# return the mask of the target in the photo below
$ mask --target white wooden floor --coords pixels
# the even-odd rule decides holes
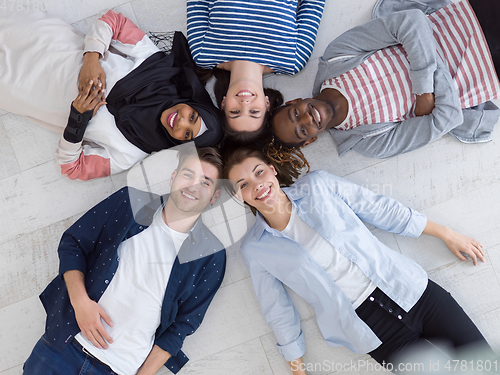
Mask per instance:
[[[447,136],[420,150],[384,161],[366,159],[352,152],[340,160],[328,135],[324,135],[315,143],[304,150],[314,169],[324,169],[374,190],[390,195],[428,215],[430,219],[447,225],[479,240],[486,246],[487,262],[476,266],[458,261],[440,241],[430,238],[409,239],[373,230],[383,242],[420,263],[429,273],[430,277],[448,289],[462,305],[495,349],[500,348],[500,130],[497,128],[496,140],[487,144],[465,145]],[[61,233],[90,207],[125,184],[125,175],[85,182],[71,181],[55,172],[52,162],[58,136],[36,126],[23,118],[0,110],[0,375],[17,375],[22,373],[22,365],[43,331],[45,314],[37,296],[56,274],[58,265],[56,250]],[[228,250],[228,263],[225,281],[214,300],[202,325],[195,335],[187,339],[184,347],[191,360],[181,374],[225,375],[242,374],[290,374],[286,364],[277,351],[273,334],[266,324],[254,295],[249,277],[236,245]],[[85,32],[92,19],[102,8],[114,7],[136,22],[145,31],[186,30],[185,1],[179,0],[86,0],[48,0],[50,11]],[[328,0],[313,56],[304,71],[294,77],[269,77],[264,81],[269,85],[283,90],[286,99],[309,96],[317,65],[317,58],[331,39],[353,26],[369,20],[375,0],[352,0],[345,2]],[[311,363],[329,361],[330,371],[327,366],[310,374],[373,374],[369,368],[348,367],[368,357],[354,354],[343,348],[331,349],[321,338],[312,308],[299,298],[294,296],[300,314],[308,348],[304,361]],[[348,370],[336,371],[333,364],[340,363]],[[163,369],[158,374],[169,373]]]

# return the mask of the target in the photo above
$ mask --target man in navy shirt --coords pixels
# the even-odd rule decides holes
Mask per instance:
[[[200,214],[209,204],[213,204],[220,194],[218,179],[222,173],[222,163],[216,148],[194,149],[190,152],[179,151],[179,163],[170,180],[171,192],[167,199],[128,187],[121,189],[91,209],[63,234],[58,250],[60,261],[59,274],[39,296],[47,313],[46,330],[23,367],[25,375],[73,374],[154,374],[164,365],[175,374],[189,359],[180,351],[185,337],[196,330],[222,281],[225,269],[226,257],[224,247],[201,222]]]

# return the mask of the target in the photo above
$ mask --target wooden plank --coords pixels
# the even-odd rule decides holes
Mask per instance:
[[[20,172],[20,168],[15,154],[7,134],[3,121],[4,116],[1,116],[0,119],[0,176],[0,180],[4,179],[13,175]]]
[[[166,9],[165,3],[157,0],[156,1],[144,0],[133,0],[131,2],[133,10],[141,27],[142,30],[149,31],[163,32],[176,30],[181,31],[186,35],[187,31],[186,18],[186,1],[174,0],[169,2],[169,6]]]
[[[23,369],[23,365],[19,365],[12,368],[0,372],[1,375],[22,375]]]
[[[136,18],[130,2],[129,2],[122,5],[116,6],[112,8],[116,13],[122,13],[126,17],[130,19],[137,25],[139,25]],[[85,36],[89,30],[91,25],[96,18],[96,14],[91,16],[77,22],[71,24],[77,29]],[[102,8],[103,10],[106,8]]]
[[[0,322],[9,322],[0,326],[0,354],[0,371],[6,370],[21,365],[28,357],[36,343],[44,332],[45,312],[38,297],[32,297],[0,309]]]
[[[259,339],[254,339],[197,361],[189,362],[178,374],[192,374],[215,375],[251,375],[256,374],[271,375],[273,374],[262,346]],[[168,374],[168,372],[164,371],[157,374]]]
[[[0,296],[0,308],[19,302],[30,297],[37,296],[50,282],[58,273],[59,260],[58,260],[57,249],[62,233],[75,221],[76,217],[72,217],[45,227],[32,233],[29,233],[2,244],[0,255],[0,282],[2,293]]]
[[[474,191],[458,196],[423,211],[427,215],[428,219],[447,226],[460,233],[476,239],[484,246],[487,254],[490,248],[500,243],[500,221],[496,219],[500,210],[500,199],[498,195],[500,183],[495,183],[488,186],[483,186]],[[450,252],[442,241],[433,237],[423,235],[417,239],[395,236],[403,254],[413,259],[428,271],[438,268],[450,263],[456,262],[457,258]]]
[[[354,353],[344,347],[331,348],[322,337],[315,316],[301,321],[302,329],[306,343],[306,352],[303,358],[305,367],[309,374],[319,375],[336,374],[346,374],[361,375],[371,368],[376,367],[376,362],[367,355],[362,355]],[[276,340],[273,333],[261,337],[261,341],[265,350],[274,375],[290,375],[291,373],[289,365],[279,352],[276,346]],[[390,373],[382,370],[378,373]]]
[[[113,187],[109,178],[104,178],[88,181],[72,181],[65,177],[56,173],[51,161],[0,181],[0,205],[4,214],[0,216],[0,243],[6,242],[22,234],[29,233],[61,220],[86,211],[113,192]]]
[[[33,123],[27,119],[21,116],[9,113],[1,117],[21,171],[25,171],[31,168],[54,160],[54,154],[61,135],[49,131]]]
[[[500,148],[493,142],[482,144],[463,144],[448,136],[446,136],[418,150],[385,160],[381,163],[346,176],[346,178],[370,189],[390,196],[415,209],[420,210],[431,207],[455,197],[474,191],[479,188],[500,181]]]

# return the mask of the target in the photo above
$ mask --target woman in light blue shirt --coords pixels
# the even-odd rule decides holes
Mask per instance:
[[[292,176],[298,177],[297,171],[281,159],[281,166],[257,148],[247,147],[226,152],[224,178],[230,180],[232,190],[240,199],[258,211],[256,222],[247,234],[241,246],[243,258],[250,273],[256,294],[267,321],[276,335],[280,352],[290,364],[294,374],[305,374],[302,357],[305,352],[305,341],[300,326],[300,318],[284,287],[286,285],[303,298],[315,309],[318,324],[324,338],[331,347],[344,346],[356,353],[368,353],[380,363],[389,363],[396,372],[398,363],[394,356],[400,354],[412,343],[431,345],[426,340],[447,340],[456,348],[472,343],[485,344],[487,353],[492,353],[484,338],[467,315],[449,293],[428,279],[426,272],[412,260],[388,248],[369,231],[362,221],[404,236],[418,237],[423,233],[442,239],[453,254],[465,261],[465,253],[476,263],[478,258],[485,262],[481,244],[448,228],[430,221],[423,215],[388,197],[378,195],[357,185],[323,171],[310,172],[291,185]],[[283,184],[291,187],[280,189]]]

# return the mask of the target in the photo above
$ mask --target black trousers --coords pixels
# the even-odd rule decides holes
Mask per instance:
[[[487,359],[495,355],[475,325],[456,301],[451,294],[429,279],[427,289],[411,310],[407,313],[378,288],[355,310],[357,314],[372,330],[383,343],[373,351],[368,354],[381,364],[389,364],[388,368],[397,374],[398,364],[397,358],[418,346],[421,350],[429,347],[436,348],[429,342],[450,345],[457,349],[473,344],[484,346],[482,353]]]

